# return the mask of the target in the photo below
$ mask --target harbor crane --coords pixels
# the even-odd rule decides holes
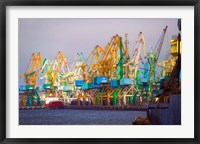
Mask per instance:
[[[64,65],[68,73],[70,73],[70,69],[68,65],[67,61],[63,53],[59,51],[56,55],[56,56],[52,62],[49,69],[45,74],[44,72],[44,76],[49,76],[49,84],[45,84],[44,87],[45,90],[46,88],[46,97],[49,97],[51,95],[58,97],[63,98],[60,90],[61,86],[60,83],[64,84],[63,83],[65,82],[68,83],[67,79],[60,76],[63,75],[65,76],[65,72],[63,68],[62,69],[62,65]]]
[[[38,75],[40,70],[42,66],[42,55],[40,53],[36,54],[33,53],[31,57],[28,65],[24,74],[21,75],[20,78],[25,78],[26,86],[20,86],[20,91],[25,91],[25,92],[22,96],[22,100],[20,104],[23,108],[25,105],[26,107],[37,106],[42,106],[42,105],[39,94],[38,94],[36,86],[37,86],[38,79]]]
[[[157,63],[160,53],[163,43],[165,36],[168,26],[166,26],[163,30],[163,31],[160,38],[159,39],[157,45],[155,47],[154,51],[150,52],[152,51],[148,52],[148,60],[147,58],[150,68],[149,74],[149,78],[148,80],[149,84],[150,84],[157,81],[156,72],[156,67]]]

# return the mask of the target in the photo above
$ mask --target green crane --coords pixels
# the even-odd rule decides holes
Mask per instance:
[[[123,46],[122,41],[122,37],[120,37],[120,57],[118,63],[119,67],[118,76],[117,75],[118,80],[121,80],[123,77],[123,52],[122,48]],[[117,104],[117,98],[118,94],[120,91],[120,86],[118,85],[113,94],[113,105],[116,106]]]
[[[164,28],[160,38],[159,39],[157,44],[154,50],[155,51],[149,52],[147,53],[148,57],[147,59],[150,67],[149,74],[148,83],[149,85],[148,92],[151,96],[152,94],[152,87],[154,82],[157,82],[158,78],[157,80],[156,73],[156,66],[160,53],[163,43],[166,32],[168,26],[166,26],[165,29]]]

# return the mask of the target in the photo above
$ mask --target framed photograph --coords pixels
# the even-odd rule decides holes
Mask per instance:
[[[0,143],[122,143],[199,143],[199,115],[198,80],[197,73],[199,68],[198,64],[199,30],[199,8],[200,2],[188,0],[182,1],[177,0],[171,1],[126,0],[122,1],[115,0],[111,1],[86,1],[70,0],[59,1],[51,0],[41,1],[9,0],[0,2],[0,21],[1,33],[0,37],[1,51],[1,87],[2,95],[0,99],[0,128]]]

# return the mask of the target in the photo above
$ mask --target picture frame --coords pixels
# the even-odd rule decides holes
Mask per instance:
[[[199,125],[200,116],[199,111],[200,107],[199,105],[200,101],[198,97],[199,93],[198,86],[200,78],[198,76],[198,72],[200,71],[200,67],[197,65],[200,60],[199,55],[200,53],[198,49],[199,47],[199,43],[200,31],[199,27],[200,21],[199,23],[200,4],[199,0],[156,0],[126,0],[122,1],[118,0],[109,0],[105,1],[97,0],[57,0],[59,1],[53,0],[43,0],[39,1],[29,0],[0,0],[0,29],[1,59],[1,75],[0,84],[2,97],[1,95],[0,100],[0,139],[1,143],[105,143],[103,144],[112,143],[150,143],[148,144],[158,143],[183,144],[181,143],[195,144],[200,143]],[[144,138],[146,139],[140,138],[121,138],[117,139],[111,138],[77,138],[79,139],[71,138],[49,138],[51,139],[45,138],[7,138],[6,135],[7,132],[6,127],[6,108],[8,108],[6,104],[6,90],[8,89],[6,86],[6,79],[7,75],[6,66],[6,25],[7,27],[6,20],[6,7],[10,6],[194,6],[194,20],[195,18],[194,27],[195,37],[194,41],[195,47],[195,58],[194,56],[195,64],[195,69],[194,67],[195,72],[194,77],[195,75],[194,90],[195,91],[194,98],[194,113],[195,111],[194,118],[194,138]]]

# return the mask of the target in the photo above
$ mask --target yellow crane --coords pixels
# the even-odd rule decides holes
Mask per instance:
[[[66,59],[63,53],[59,51],[56,55],[56,56],[51,64],[50,68],[49,69],[44,75],[49,75],[49,79],[50,83],[52,89],[54,89],[54,86],[57,86],[57,78],[61,77],[60,76],[59,74],[61,74],[65,75],[65,72],[62,68],[61,70],[62,62],[66,68],[68,73],[70,73],[70,70]],[[54,64],[57,63],[57,65]],[[56,69],[55,67],[56,65]]]
[[[112,81],[117,81],[117,79],[118,75],[117,70],[119,59],[120,58],[119,55],[120,45],[125,54],[126,50],[127,51],[124,47],[121,41],[122,41],[120,36],[118,35],[116,35],[112,37],[110,41],[107,45],[105,49],[105,53],[104,54],[101,58],[98,63],[99,73],[98,77],[96,77],[96,81],[98,84],[102,84],[103,83],[101,92],[99,92],[98,97],[99,104],[103,104],[103,100],[104,102],[106,99],[106,104],[109,105],[110,105],[110,100],[113,99],[113,94],[115,93],[116,89],[116,88],[111,86]],[[107,80],[107,82],[106,83],[102,82],[105,81],[105,77]],[[127,41],[127,38],[126,39]]]
[[[103,52],[104,54],[104,48],[102,46],[98,45],[94,48],[94,49],[89,55],[84,62],[80,65],[76,66],[77,69],[81,68],[82,72],[82,79],[84,82],[81,86],[82,89],[77,90],[76,96],[78,100],[78,104],[80,104],[80,101],[82,98],[84,102],[88,97],[90,94],[90,97],[92,92],[94,95],[94,90],[88,89],[90,88],[94,85],[93,80],[94,78],[97,74],[97,63],[102,54]]]
[[[95,72],[97,64],[98,61],[101,55],[101,53],[104,53],[104,48],[102,46],[98,45],[97,45],[89,55],[84,62],[80,65],[76,66],[76,70],[77,69],[81,68],[82,72],[82,79],[86,84],[89,81],[91,81],[91,75],[89,75],[90,72],[90,74]]]
[[[46,89],[46,97],[49,97],[51,95],[58,97],[62,99],[63,97],[61,92],[62,92],[60,88],[61,88],[60,82],[61,83],[63,84],[64,82],[68,83],[68,79],[64,77],[64,78],[62,77],[61,79],[61,75],[63,75],[64,76],[66,72],[65,71],[63,67],[62,69],[62,65],[64,65],[66,69],[67,72],[70,73],[70,70],[66,59],[63,53],[59,51],[56,55],[56,56],[52,62],[49,69],[45,74],[44,72],[44,76],[48,75],[49,77],[49,83],[50,81],[49,85],[44,85],[47,87],[43,89]]]
[[[33,53],[31,57],[28,65],[24,74],[21,75],[20,78],[24,78],[25,76],[25,79],[26,85],[28,89],[36,89],[37,84],[38,80],[38,77],[39,69],[41,69],[42,65],[42,56],[39,52],[37,55]]]
[[[36,54],[33,53],[31,57],[28,65],[24,74],[21,75],[20,78],[24,78],[25,77],[26,86],[20,86],[20,90],[24,90],[25,91],[22,96],[20,102],[20,107],[25,107],[38,106],[42,106],[41,100],[36,88],[38,80],[39,69],[40,70],[42,66],[42,55],[40,53]],[[22,88],[24,89],[21,89]]]

